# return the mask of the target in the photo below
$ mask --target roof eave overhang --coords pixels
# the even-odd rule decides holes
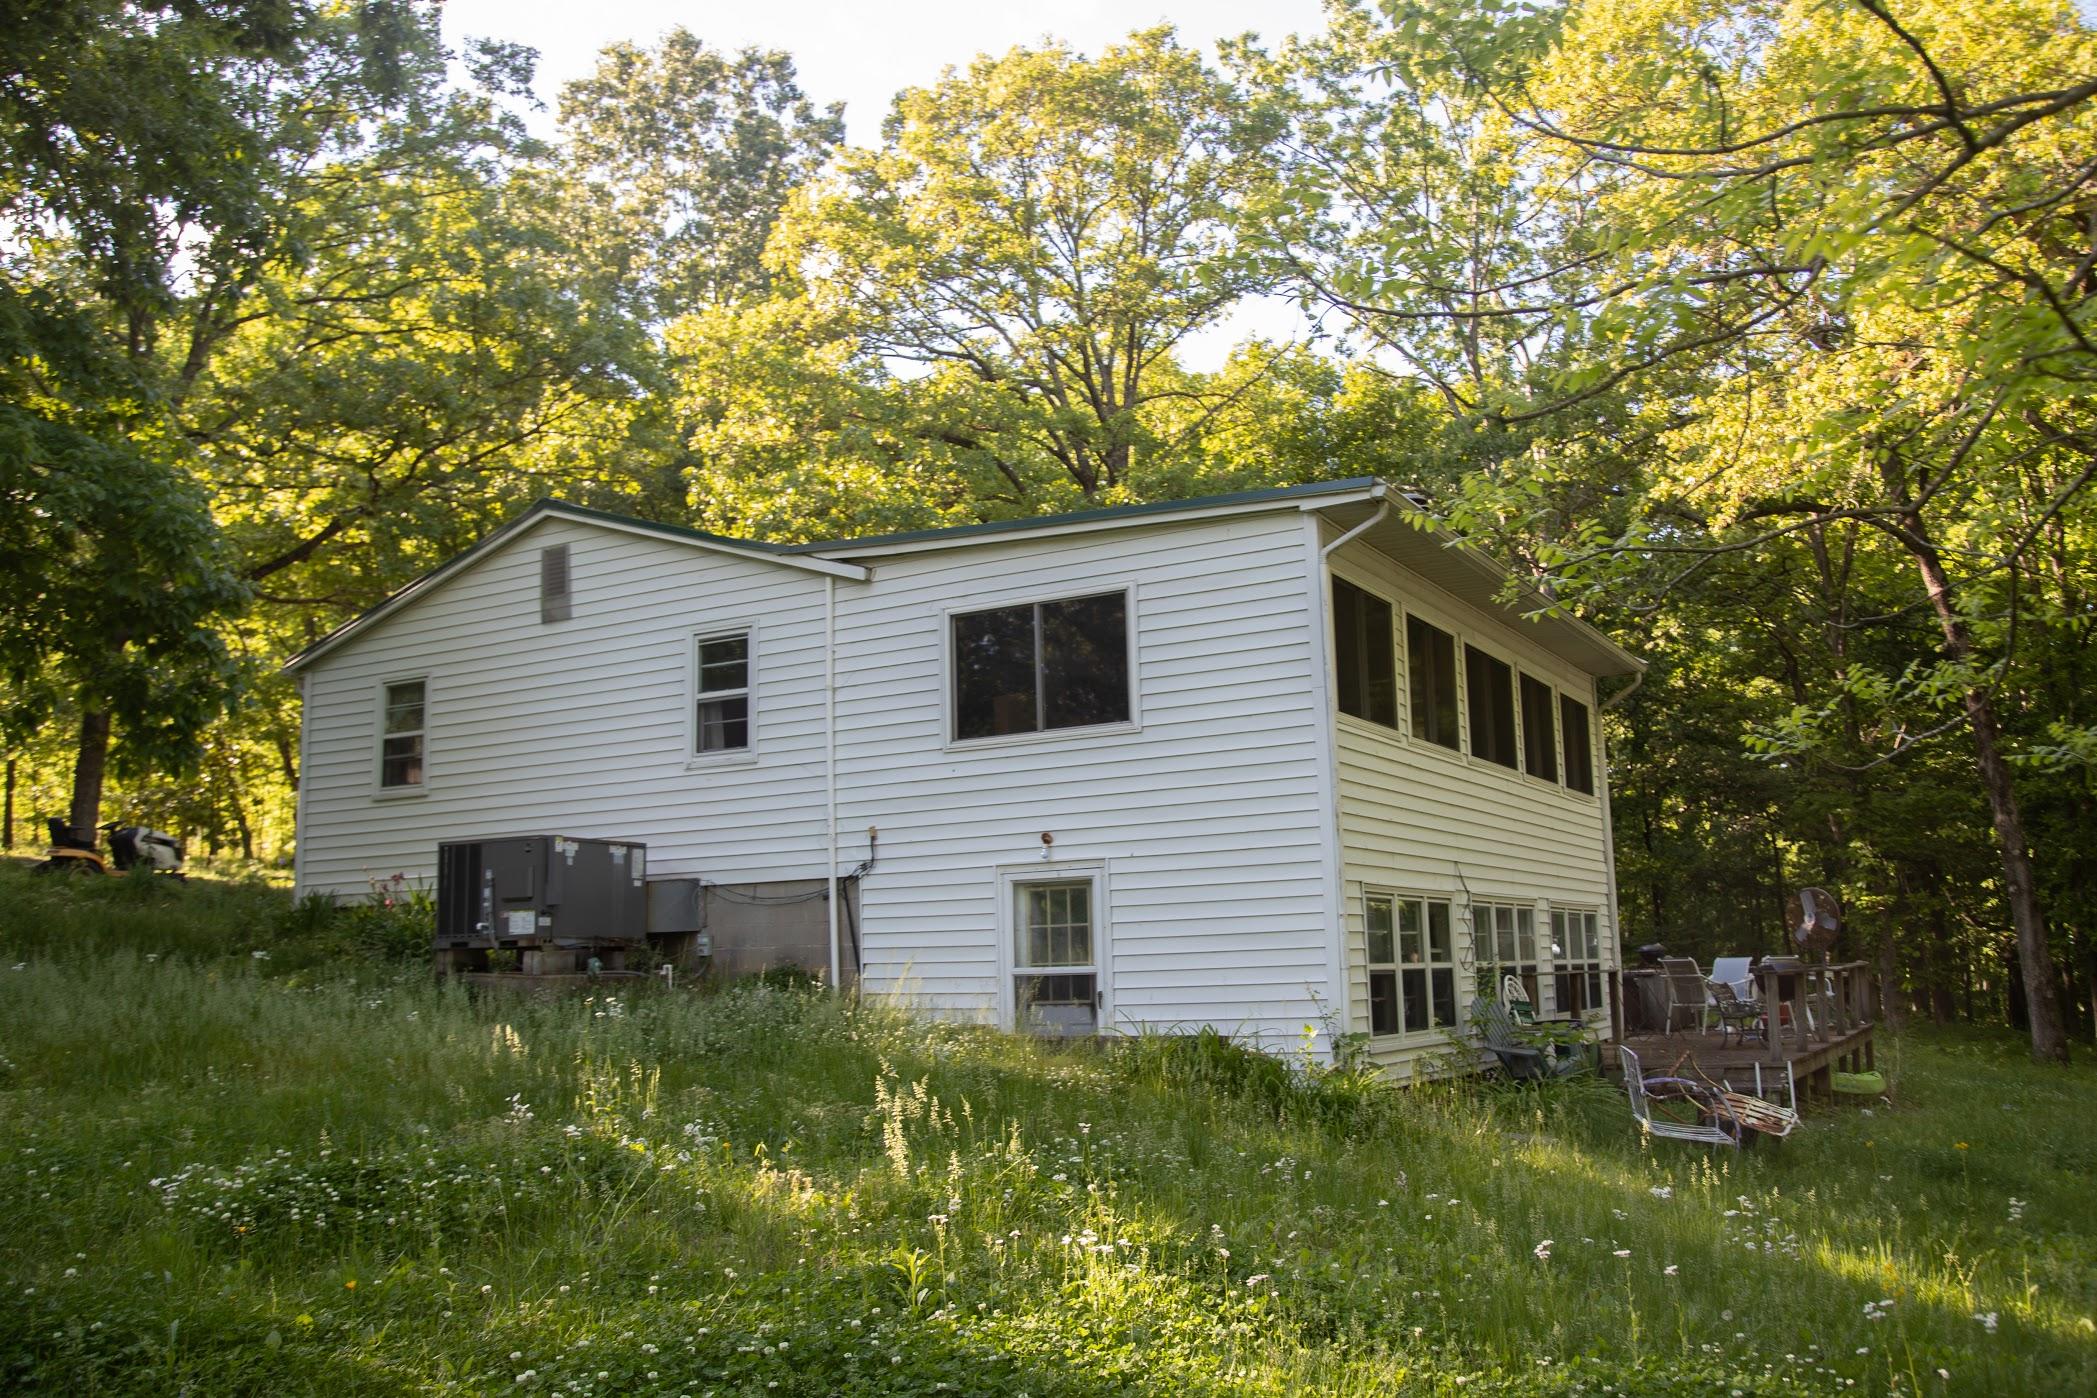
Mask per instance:
[[[1403,550],[1379,546],[1376,539],[1403,540],[1408,536],[1427,543],[1470,584],[1450,587],[1450,579],[1430,577],[1426,580],[1476,608],[1506,613],[1525,624],[1539,628],[1539,638],[1555,655],[1599,678],[1643,673],[1647,664],[1588,623],[1565,613],[1556,602],[1520,579],[1504,565],[1444,528],[1426,524],[1421,509],[1394,491],[1385,498],[1395,507],[1387,518],[1368,530],[1368,543],[1417,573],[1418,567],[1400,554]],[[1366,521],[1347,507],[1361,503],[1350,500],[1306,501],[1304,508],[1325,515],[1335,527],[1346,528]]]

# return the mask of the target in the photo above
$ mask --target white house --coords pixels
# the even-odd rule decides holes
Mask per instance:
[[[429,878],[438,842],[532,831],[645,841],[651,876],[695,876],[721,884],[842,877],[873,856],[859,889],[861,985],[945,1013],[1017,1025],[1122,1032],[1211,1026],[1279,1048],[1357,1034],[1390,1066],[1445,1047],[1479,984],[1518,974],[1542,1007],[1607,1019],[1605,970],[1617,964],[1615,897],[1597,679],[1636,674],[1641,664],[1588,626],[1562,617],[1530,619],[1503,603],[1504,571],[1421,524],[1414,506],[1382,481],[1354,480],[793,548],[729,539],[547,501],[290,661],[305,700],[297,868],[298,891],[352,897],[393,871]]]

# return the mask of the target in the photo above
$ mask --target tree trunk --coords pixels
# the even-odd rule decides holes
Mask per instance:
[[[17,784],[17,760],[10,756],[5,763],[4,819],[0,819],[0,850],[12,850],[15,843],[15,807]]]
[[[2000,727],[1988,692],[1974,687],[1962,699],[1974,741],[1979,772],[1989,804],[2005,875],[2004,891],[2015,929],[2034,1059],[2044,1062],[2067,1063],[2068,1045],[2061,1020],[2045,923],[2040,909],[2023,820],[2009,766],[2000,748]],[[1885,466],[1887,480],[1902,511],[1906,547],[1916,560],[1952,660],[1971,661],[1974,649],[1971,636],[1953,601],[1950,580],[1918,510],[1912,504],[1896,463]]]
[[[90,711],[82,713],[77,746],[69,823],[92,839],[100,824],[100,815],[111,730],[111,717],[108,711]]]
[[[1902,986],[1894,933],[1890,927],[1881,930],[1878,950],[1878,976],[1880,991],[1880,1020],[1890,1032],[1899,1033],[1905,1028],[1908,1009]]]

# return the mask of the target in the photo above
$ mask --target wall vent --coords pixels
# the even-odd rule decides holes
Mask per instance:
[[[569,620],[572,614],[570,556],[568,544],[558,544],[541,549],[540,584],[541,620],[548,623]]]

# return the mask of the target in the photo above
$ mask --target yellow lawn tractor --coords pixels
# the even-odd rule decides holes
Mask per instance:
[[[97,845],[90,830],[70,826],[56,816],[47,820],[51,843],[45,860],[33,867],[38,874],[64,873],[91,874],[129,873],[134,867],[180,879],[184,852],[178,841],[165,833],[138,826],[120,826],[113,823],[102,828],[110,836],[110,854],[106,857]]]

